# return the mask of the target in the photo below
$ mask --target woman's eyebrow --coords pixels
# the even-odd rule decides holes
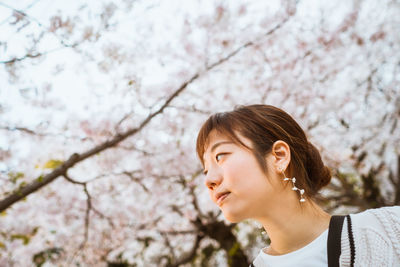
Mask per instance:
[[[211,148],[211,153],[214,152],[215,149],[219,146],[225,144],[235,144],[231,141],[220,141],[222,142],[215,143]]]

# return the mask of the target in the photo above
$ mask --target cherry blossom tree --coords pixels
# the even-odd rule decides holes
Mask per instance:
[[[9,266],[213,266],[246,266],[269,240],[255,222],[228,223],[210,201],[204,185],[201,167],[194,150],[196,134],[204,120],[212,113],[231,109],[237,105],[255,103],[273,104],[289,112],[305,129],[310,139],[320,150],[325,162],[333,171],[333,181],[321,194],[319,199],[324,208],[335,213],[357,211],[372,207],[400,204],[400,180],[399,127],[400,107],[399,84],[400,52],[399,1],[336,1],[331,3],[316,1],[191,1],[137,1],[129,0],[64,3],[60,1],[37,0],[0,3],[0,133],[0,265]]]

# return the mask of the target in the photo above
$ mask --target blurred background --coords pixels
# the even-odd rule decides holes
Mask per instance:
[[[195,155],[195,139],[202,122],[212,113],[234,109],[236,105],[262,103],[275,105],[290,113],[303,127],[312,143],[319,148],[326,164],[333,172],[332,183],[321,192],[319,203],[332,214],[362,211],[369,208],[400,204],[400,11],[400,2],[382,0],[303,1],[141,0],[64,1],[58,0],[0,1],[0,266],[246,266],[269,241],[261,226],[252,221],[230,224],[208,198],[201,166]]]

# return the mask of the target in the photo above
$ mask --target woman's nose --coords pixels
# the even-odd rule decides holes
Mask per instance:
[[[210,169],[206,176],[205,183],[206,186],[211,190],[213,190],[221,184],[222,180],[222,175],[219,173],[215,171],[210,171]]]

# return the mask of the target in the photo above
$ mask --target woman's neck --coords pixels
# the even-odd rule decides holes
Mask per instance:
[[[301,203],[302,207],[298,206],[299,202],[293,205],[282,206],[277,208],[276,212],[268,212],[268,216],[261,217],[258,220],[263,226],[272,242],[265,252],[271,255],[283,255],[299,249],[305,246],[314,240],[329,227],[329,223],[331,216],[320,208],[320,207],[311,200],[307,200],[305,203]]]

